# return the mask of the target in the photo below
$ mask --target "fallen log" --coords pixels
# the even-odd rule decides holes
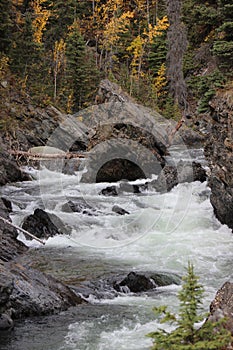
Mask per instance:
[[[20,156],[24,156],[34,160],[47,159],[65,159],[82,158],[86,158],[87,156],[87,155],[83,153],[84,154],[70,153],[71,152],[65,153],[50,154],[38,153],[33,153],[29,151],[11,150],[7,151],[12,155]]]
[[[45,242],[44,242],[40,239],[29,232],[20,227],[16,225],[4,218],[0,216],[0,220],[4,222],[5,224],[9,225],[14,228],[20,231],[26,235],[31,237],[32,238],[36,240],[40,243],[44,245],[45,245]]]
[[[171,145],[176,133],[177,133],[184,123],[185,122],[185,118],[184,114],[180,120],[179,120],[174,128],[170,133],[168,136],[168,146],[170,146]]]

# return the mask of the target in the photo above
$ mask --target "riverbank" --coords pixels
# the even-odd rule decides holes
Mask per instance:
[[[40,110],[39,114],[33,113],[24,118],[25,134],[23,128],[11,134],[2,133],[3,142],[1,148],[1,184],[19,181],[29,180],[30,176],[22,172],[14,159],[9,157],[7,150],[13,145],[25,150],[33,146],[44,146],[55,130],[62,130],[63,138],[59,139],[59,146],[61,140],[65,148],[68,144],[73,152],[87,151],[100,143],[104,144],[108,141],[118,137],[128,140],[132,134],[137,137],[132,140],[144,147],[149,145],[152,153],[156,155],[156,161],[159,161],[160,170],[164,167],[167,154],[166,138],[162,132],[157,138],[149,137],[143,126],[143,133],[134,124],[132,128],[132,114],[129,122],[120,124],[115,121],[109,127],[101,128],[95,118],[96,128],[94,129],[83,123],[83,115],[74,116],[78,127],[78,134],[71,134],[71,140],[68,132],[70,124],[64,126],[65,116],[54,108],[50,107],[44,111]],[[66,309],[71,306],[80,304],[83,300],[79,297],[80,289],[76,293],[68,287],[57,280],[30,267],[17,262],[19,255],[26,252],[27,248],[16,239],[17,234],[15,230],[8,229],[2,224],[1,254],[2,258],[1,267],[1,288],[2,294],[1,305],[2,329],[12,328],[14,319],[35,315],[49,314]],[[189,178],[189,183],[194,180],[193,173],[189,174],[181,181],[184,168],[182,164],[177,167],[162,171],[162,179],[165,183],[165,193],[180,182],[185,182]],[[186,137],[188,143],[195,144],[195,133],[188,131]],[[132,110],[141,111],[144,117],[145,108],[128,105],[127,110],[130,114]],[[1,202],[1,212],[3,217],[9,218],[9,214],[3,202]],[[231,156],[229,145],[224,144],[226,134],[220,144]],[[94,107],[96,116],[99,108],[105,113],[105,107]],[[91,123],[93,115],[93,111],[87,117],[87,122]],[[116,239],[116,233],[109,233],[109,239]],[[70,174],[74,174],[74,164],[72,164]],[[108,149],[103,148],[103,154],[108,154]],[[231,312],[231,301],[226,309]],[[196,142],[200,145],[201,138],[197,137]],[[119,162],[117,166],[120,170],[123,164]],[[109,114],[105,114],[106,120],[103,124],[109,119]],[[104,168],[105,172],[109,175],[109,168]],[[93,217],[102,213],[97,210]],[[108,180],[113,181],[111,172]],[[230,161],[227,170],[230,175]],[[128,195],[132,195],[134,191],[130,190]],[[121,158],[126,154],[121,151]],[[78,139],[81,131],[83,137]],[[211,174],[213,175],[213,168],[211,164]],[[100,188],[98,195],[104,188]],[[90,295],[94,291],[90,288]],[[80,210],[81,214],[87,214]],[[115,108],[119,111],[117,104]],[[142,191],[147,189],[146,185]],[[102,157],[102,161],[107,159]],[[124,189],[119,193],[124,193]],[[227,304],[230,299],[226,299]],[[226,307],[221,305],[221,309]],[[218,129],[215,134],[218,135]],[[222,206],[226,204],[221,202]],[[32,111],[32,107],[28,108]]]

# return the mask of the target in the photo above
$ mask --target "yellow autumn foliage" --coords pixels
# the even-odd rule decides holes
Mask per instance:
[[[154,86],[153,86],[157,97],[161,96],[164,92],[163,90],[167,83],[166,74],[166,67],[164,63],[163,63],[159,69],[158,72],[157,76],[154,80]]]
[[[34,40],[35,42],[40,44],[42,41],[43,32],[45,29],[45,27],[50,16],[51,15],[50,10],[44,9],[42,5],[47,0],[36,0],[32,2],[32,7],[34,11],[35,15],[35,18],[32,23],[34,31]]]

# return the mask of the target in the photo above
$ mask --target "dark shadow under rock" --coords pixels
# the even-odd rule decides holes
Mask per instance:
[[[123,179],[128,179],[126,180],[132,181],[143,178],[145,178],[145,175],[141,168],[137,165],[131,161],[121,158],[123,159],[113,159],[105,163],[99,170],[96,176],[96,181],[97,183],[102,182],[116,182]]]
[[[25,230],[31,233],[35,236],[39,238],[48,238],[56,235],[63,234],[68,234],[71,232],[69,227],[63,223],[61,219],[56,216],[56,215],[48,213],[41,209],[36,208],[38,209],[35,209],[34,214],[30,215],[24,219],[22,227]]]

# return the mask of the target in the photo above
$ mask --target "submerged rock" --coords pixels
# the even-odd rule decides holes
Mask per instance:
[[[32,215],[30,215],[24,219],[23,223],[22,228],[27,231],[39,238],[48,238],[56,235],[63,234],[69,234],[70,232],[70,228],[62,222],[62,220],[55,215],[53,214],[48,213],[41,209],[36,208]]]
[[[130,214],[129,212],[122,208],[116,205],[114,205],[112,209],[112,211],[120,215],[123,215]]]
[[[62,206],[62,211],[67,212],[75,212],[84,214],[89,215],[95,215],[95,213],[96,209],[89,205],[84,199],[80,198],[74,201],[69,201],[63,205]]]
[[[110,186],[108,187],[107,187],[101,190],[99,194],[106,196],[117,196],[118,194],[117,187],[115,186]]]

